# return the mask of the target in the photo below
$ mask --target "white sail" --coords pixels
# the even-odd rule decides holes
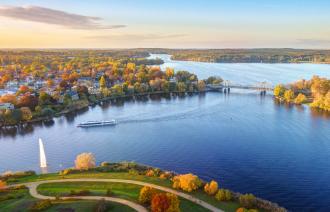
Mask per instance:
[[[40,167],[42,168],[46,168],[47,166],[47,164],[45,152],[43,143],[40,137],[39,139],[39,143],[40,159]]]

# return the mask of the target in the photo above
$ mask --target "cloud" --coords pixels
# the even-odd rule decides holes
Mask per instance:
[[[184,34],[123,34],[121,35],[117,34],[115,35],[101,35],[87,36],[84,38],[91,39],[98,39],[109,40],[107,39],[116,40],[157,40],[164,39],[179,38],[187,36]]]
[[[19,6],[7,6],[3,7],[0,7],[0,16],[7,17],[20,20],[36,22],[63,26],[68,28],[77,29],[110,29],[126,27],[125,25],[107,25],[101,23],[102,19],[98,17],[86,16],[70,13],[63,11],[46,8],[42,7],[34,6],[19,7]]]

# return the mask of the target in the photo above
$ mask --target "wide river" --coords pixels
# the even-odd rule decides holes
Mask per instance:
[[[75,156],[82,152],[93,152],[98,162],[107,161],[134,161],[181,173],[192,172],[207,180],[216,179],[220,186],[244,193],[248,192],[275,202],[293,211],[330,211],[330,115],[314,112],[307,107],[288,106],[275,104],[270,94],[262,98],[254,91],[244,92],[235,90],[229,95],[218,93],[210,93],[182,98],[154,98],[149,100],[121,102],[92,107],[85,111],[53,119],[53,123],[35,124],[24,129],[1,131],[0,138],[0,172],[11,170],[39,170],[39,159],[38,138],[43,138],[50,171],[55,171],[74,165]],[[248,84],[263,81],[267,81],[273,84],[292,81],[302,78],[309,78],[315,74],[330,78],[330,65],[294,64],[218,64],[171,61],[167,55],[152,55],[164,58],[166,63],[161,67],[171,66],[179,70],[186,70],[196,73],[201,79],[214,74],[234,82]],[[89,120],[105,120],[116,118],[120,124],[114,127],[82,129],[75,127],[78,123]]]

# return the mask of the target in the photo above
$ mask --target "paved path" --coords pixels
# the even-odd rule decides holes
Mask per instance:
[[[42,184],[49,183],[75,182],[104,182],[123,183],[139,185],[143,186],[147,186],[163,191],[177,195],[203,207],[211,211],[218,212],[223,212],[223,211],[208,203],[185,193],[169,188],[149,183],[140,181],[120,179],[105,179],[83,178],[77,179],[71,179],[49,180],[41,181],[19,184],[20,185],[24,185],[28,187],[31,195],[36,198],[41,199],[55,199],[55,197],[44,196],[39,194],[37,191],[37,187]],[[143,212],[148,211],[144,207],[133,202],[127,200],[116,198],[111,197],[93,196],[81,196],[77,197],[61,197],[61,199],[70,198],[78,199],[99,200],[103,199],[109,201],[120,203],[128,206],[138,211],[142,211]],[[11,185],[14,186],[16,185]]]

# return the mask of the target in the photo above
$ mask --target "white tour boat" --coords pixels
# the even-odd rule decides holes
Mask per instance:
[[[87,128],[90,127],[104,126],[115,125],[117,124],[116,120],[112,119],[114,120],[106,121],[91,121],[83,122],[77,125],[77,127]]]

